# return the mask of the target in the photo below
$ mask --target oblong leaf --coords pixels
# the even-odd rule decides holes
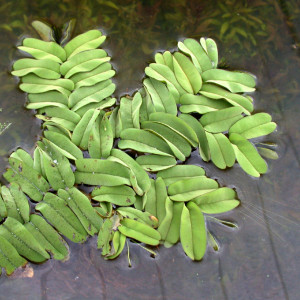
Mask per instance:
[[[11,275],[16,269],[22,266],[22,267],[26,265],[27,261],[19,255],[15,247],[8,241],[4,238],[5,237],[0,236],[0,268],[4,268],[5,270],[7,275]],[[1,276],[1,272],[0,270],[0,274]]]
[[[231,126],[235,123],[242,118],[242,108],[238,107],[229,107],[231,108],[227,108],[212,112],[210,112],[204,115],[200,118],[200,121],[206,131],[213,133],[218,133],[228,131]]]
[[[66,53],[66,55],[68,59],[80,52],[88,50],[97,48],[104,42],[106,37],[102,35],[101,31],[97,30],[91,30],[77,36],[67,43],[64,49]]]
[[[197,146],[198,140],[196,134],[188,124],[179,118],[175,116],[165,113],[157,112],[150,114],[150,121],[152,121],[160,123],[170,128],[174,131],[176,132],[189,142],[193,147]]]
[[[137,194],[141,196],[149,190],[151,183],[148,175],[136,161],[123,151],[116,149],[112,149],[111,154],[111,156],[107,159],[115,161],[124,165],[130,169],[132,173],[130,176],[131,184],[134,190]],[[132,184],[135,182],[132,180],[133,176],[136,180],[136,184]]]
[[[96,212],[92,206],[89,199],[81,192],[77,188],[73,187],[68,190],[61,190],[63,189],[58,190],[58,196],[65,200],[65,201],[75,214],[87,232],[92,236],[97,233],[98,233],[102,224],[102,219]]]
[[[160,123],[148,121],[146,121],[141,124],[141,126],[143,129],[151,132],[163,139],[168,145],[172,151],[175,157],[176,157],[180,160],[185,161],[186,157],[190,156],[191,151],[191,147],[189,143],[176,131],[175,131],[168,127]]]
[[[149,93],[155,109],[155,111],[169,113],[173,115],[177,115],[177,109],[176,102],[172,95],[164,84],[152,78],[144,79],[143,83],[148,92]]]
[[[218,184],[215,180],[204,177],[200,177],[202,178],[195,178],[185,179],[178,181],[175,182],[169,185],[168,190],[168,196],[169,194],[171,200],[176,201],[183,201],[185,202],[194,199],[199,196],[207,193],[218,188]]]
[[[201,88],[202,84],[202,79],[199,72],[190,60],[184,55],[179,52],[175,52],[173,56],[174,72],[176,78],[179,83],[188,93],[193,94],[197,94]]]
[[[42,262],[50,258],[49,254],[45,250],[34,237],[26,228],[26,227],[15,219],[8,217],[5,221],[0,227],[0,236],[4,237],[5,239],[15,247],[18,253],[26,258],[31,261],[36,262]]]
[[[121,164],[117,162],[105,160],[95,159],[79,159],[75,161],[77,169],[75,175],[76,183],[82,183],[90,185],[96,185],[115,186],[125,184],[130,185],[129,177],[130,177],[129,169]]]
[[[192,165],[177,165],[173,167],[166,170],[161,171],[157,173],[157,178],[160,177],[164,180],[165,184],[168,186],[173,183],[184,179],[190,179],[190,178],[203,176],[206,174],[205,173],[204,169],[198,166]]]
[[[228,139],[224,134],[220,133],[214,134],[207,132],[206,131],[206,135],[208,142],[212,162],[219,168],[221,169],[225,169],[227,167],[232,167],[235,161],[235,156],[232,145],[231,144]]]
[[[198,95],[186,94],[181,96],[180,101],[181,106],[179,108],[181,112],[186,113],[196,112],[200,114],[205,114],[209,112],[219,110],[230,107],[231,106],[227,101],[218,99],[211,99],[206,97],[202,95]]]
[[[251,101],[246,97],[241,95],[232,93],[216,85],[209,83],[204,83],[202,86],[200,93],[205,96],[212,99],[224,99],[234,106],[241,107],[246,115],[250,115],[250,114],[253,110],[253,105]]]
[[[37,59],[47,59],[60,63],[66,60],[66,55],[65,51],[61,46],[54,42],[48,42],[33,38],[25,38],[23,41],[23,46],[20,46],[17,48],[28,53]]]
[[[83,116],[74,129],[73,134],[71,139],[74,144],[81,147],[81,148],[85,150],[88,148],[88,144],[89,136],[95,121],[101,111],[94,109],[89,109]]]
[[[26,197],[22,191],[21,188],[18,184],[13,182],[10,187],[9,189],[5,186],[1,186],[1,194],[6,208],[7,216],[13,218],[17,220],[21,223],[23,224],[29,221],[29,217],[30,209],[28,201]]]
[[[258,113],[253,115],[245,117],[234,124],[230,127],[229,134],[234,133],[236,133],[242,136],[247,139],[250,139],[270,134],[272,132],[276,129],[276,123],[270,121],[272,120],[272,119],[270,115],[266,113]]]
[[[154,134],[148,131],[133,128],[129,128],[122,131],[120,135],[121,138],[118,143],[118,148],[123,149],[130,148],[140,152],[156,154],[168,156],[172,156],[172,152],[166,142]]]
[[[133,220],[129,219],[125,219],[121,220],[121,226],[118,227],[118,230],[123,234],[128,237],[135,239],[143,243],[155,246],[156,245],[158,245],[161,237],[158,231],[157,231],[150,226],[146,224]]]
[[[180,234],[180,238],[182,246],[186,254],[193,260],[201,260],[206,252],[206,230],[204,217],[200,210],[195,203],[190,202],[185,206],[183,208],[181,217]]]
[[[59,260],[66,260],[69,255],[69,248],[67,244],[64,240],[52,226],[45,221],[45,219],[38,215],[32,214],[30,218],[29,222],[24,225],[27,230],[31,233],[44,249],[52,254],[54,259]]]
[[[45,192],[49,190],[49,185],[45,179],[38,172],[21,161],[13,158],[9,158],[9,163],[11,167],[4,175],[5,179],[10,182],[14,182],[18,183],[21,187],[22,191],[28,195],[32,200],[37,201],[41,201]]]
[[[129,206],[135,203],[135,192],[129,187],[124,185],[120,186],[115,186],[111,187],[107,186],[102,186],[101,188],[97,188],[93,190],[92,197],[93,195],[93,200],[101,202],[103,201],[112,203],[116,205],[123,206]]]
[[[138,164],[142,166],[146,171],[151,172],[156,172],[161,171],[165,169],[167,169],[176,165],[176,161],[175,158],[171,157],[164,156],[160,155],[151,154],[147,155],[138,156],[136,160]]]
[[[256,177],[260,177],[260,174],[263,174],[267,172],[267,165],[265,161],[261,157],[253,145],[247,140],[243,137],[235,133],[232,133],[229,138],[231,143],[234,145],[233,148],[238,162],[244,171],[250,175]]]
[[[222,187],[224,188],[219,188],[213,191],[198,197],[192,201],[196,203],[203,213],[210,214],[217,214],[226,212],[231,210],[238,206],[240,203],[236,198],[236,194],[234,190],[226,187]]]
[[[79,220],[76,216],[66,204],[65,200],[55,195],[50,193],[46,193],[43,201],[38,204],[35,209],[41,212],[45,219],[49,221],[59,232],[72,241],[76,243],[81,243],[85,241],[87,237],[87,233]]]
[[[101,49],[95,49],[88,51],[79,53],[75,55],[71,58],[69,59],[60,66],[60,71],[62,75],[66,78],[68,78],[77,73],[90,71],[97,67],[101,64],[105,62],[110,60],[110,59],[107,55],[106,51],[105,51]]]
[[[82,152],[74,143],[73,144],[69,138],[62,134],[47,130],[49,131],[44,131],[44,135],[47,139],[48,143],[51,143],[51,146],[54,147],[62,154],[66,157],[73,160],[79,159],[84,157],[83,156]]]
[[[45,59],[43,60],[38,60],[27,58],[23,58],[25,59],[20,59],[15,62],[13,66],[13,68],[12,75],[21,77],[26,75],[32,73],[36,75],[41,78],[48,79],[57,79],[61,77],[60,71],[60,67],[59,63],[54,62],[50,60]]]

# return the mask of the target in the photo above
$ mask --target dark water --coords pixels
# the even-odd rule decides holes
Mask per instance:
[[[278,124],[278,130],[270,136],[269,140],[277,143],[280,158],[276,161],[269,161],[269,172],[257,181],[247,175],[237,166],[228,171],[221,171],[209,164],[203,163],[195,153],[187,162],[203,166],[210,177],[217,178],[221,185],[236,187],[242,204],[237,210],[221,218],[237,222],[239,229],[233,229],[210,223],[209,227],[216,236],[221,246],[219,254],[209,249],[202,262],[195,263],[186,258],[179,244],[171,249],[159,248],[155,259],[138,245],[130,244],[132,267],[128,267],[127,252],[123,253],[118,260],[107,262],[102,259],[94,238],[84,245],[71,245],[71,256],[69,261],[64,263],[52,260],[42,265],[30,265],[24,270],[8,278],[4,274],[0,278],[0,299],[169,299],[252,299],[300,299],[299,279],[300,275],[299,251],[300,243],[300,177],[299,166],[300,132],[299,128],[300,66],[300,2],[295,0],[289,1],[256,0],[252,1],[174,1],[32,1],[20,0],[16,1],[0,1],[0,55],[1,103],[0,122],[8,121],[13,124],[0,138],[0,172],[4,171],[9,153],[20,145],[31,152],[41,132],[39,123],[32,112],[24,109],[25,97],[16,87],[15,79],[8,73],[13,61],[19,57],[15,47],[25,35],[36,36],[29,23],[36,18],[46,18],[58,27],[73,17],[77,18],[76,34],[95,28],[101,28],[109,37],[104,46],[113,58],[112,62],[117,70],[117,96],[129,93],[140,87],[144,68],[153,58],[156,51],[174,48],[178,40],[188,37],[208,36],[217,40],[223,66],[235,69],[248,70],[257,76],[258,88],[254,95],[256,112],[267,111]]]

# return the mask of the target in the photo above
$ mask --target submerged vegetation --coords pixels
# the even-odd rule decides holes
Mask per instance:
[[[12,74],[21,78],[20,89],[28,94],[27,109],[37,110],[36,117],[43,121],[43,137],[36,145],[33,156],[20,148],[9,157],[9,167],[4,175],[10,186],[1,187],[0,206],[0,265],[10,275],[17,267],[25,265],[27,260],[39,263],[52,257],[59,260],[66,260],[69,254],[68,245],[61,235],[75,243],[84,243],[89,236],[98,235],[98,247],[106,259],[113,259],[120,255],[125,246],[127,238],[152,246],[163,245],[170,247],[180,241],[185,252],[192,260],[201,260],[206,252],[207,240],[214,249],[218,248],[217,242],[205,225],[211,214],[218,214],[230,211],[240,204],[234,189],[219,186],[216,181],[207,177],[203,167],[183,164],[196,147],[203,161],[214,163],[220,169],[232,167],[236,160],[243,170],[256,178],[268,171],[266,163],[250,140],[274,132],[276,125],[267,113],[253,113],[253,99],[247,94],[255,91],[255,77],[248,73],[218,69],[218,49],[213,39],[186,39],[178,44],[178,50],[172,53],[168,51],[155,54],[155,62],[146,67],[143,87],[132,96],[127,95],[118,101],[113,96],[116,86],[111,80],[115,74],[106,51],[97,48],[107,39],[99,30],[91,30],[70,40],[74,21],[69,22],[62,34],[37,20],[33,25],[43,39],[25,38],[19,49],[31,56],[17,60],[14,64]],[[260,143],[261,153],[275,154]],[[223,223],[218,218],[213,221]]]

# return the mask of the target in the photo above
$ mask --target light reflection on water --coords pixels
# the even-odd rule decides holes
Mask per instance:
[[[233,69],[246,69],[258,77],[258,90],[254,93],[256,111],[265,111],[271,114],[278,125],[278,131],[272,135],[271,140],[278,142],[280,159],[276,161],[269,161],[269,172],[258,180],[250,177],[237,166],[227,171],[221,171],[211,164],[203,163],[195,151],[187,163],[198,164],[205,168],[208,176],[217,179],[221,186],[235,187],[243,204],[231,214],[224,214],[220,218],[236,222],[239,228],[235,230],[209,222],[209,228],[215,235],[221,246],[219,254],[210,249],[201,263],[195,263],[186,258],[180,245],[167,249],[160,247],[155,258],[136,244],[130,243],[130,254],[133,266],[129,269],[126,250],[116,261],[104,261],[97,249],[95,237],[83,245],[71,244],[71,256],[69,261],[63,263],[51,260],[41,265],[29,265],[26,270],[9,278],[0,276],[1,298],[22,299],[179,299],[187,298],[201,299],[299,299],[298,279],[300,274],[299,261],[299,242],[300,206],[298,197],[300,193],[299,166],[300,132],[296,125],[299,117],[299,62],[298,53],[294,46],[297,42],[283,22],[284,16],[278,12],[272,16],[278,24],[278,35],[284,33],[284,42],[290,46],[283,49],[280,45],[271,49],[273,57],[264,54],[264,44],[257,45],[258,54],[251,58],[248,52],[242,53],[236,46],[229,50],[223,43],[218,43],[221,55],[225,57],[226,65]],[[143,47],[136,47],[140,41],[132,42],[134,33],[139,37],[138,28],[128,26],[132,36],[104,28],[109,37],[105,47],[113,57],[112,62],[119,73],[115,79],[118,85],[117,96],[130,92],[140,87],[146,64],[153,60],[155,50],[172,49],[181,37],[208,35],[195,26],[186,31],[176,23],[171,35],[169,29],[171,21],[162,21],[167,18],[168,10],[157,17],[156,27],[145,26],[144,43]],[[17,55],[14,47],[20,35],[30,31],[28,20],[26,28],[18,28],[15,34],[3,32],[3,36],[9,36],[5,43],[8,51],[1,51],[1,106],[3,110],[0,116],[0,122],[7,121],[13,124],[0,138],[0,147],[1,151],[0,170],[4,171],[8,154],[15,148],[20,146],[31,152],[40,133],[40,123],[34,117],[34,113],[24,110],[25,94],[16,89],[15,79],[7,74],[12,61]],[[55,12],[50,11],[46,1],[41,1],[40,7],[33,4],[31,18],[47,16],[56,22],[62,21],[62,17],[58,18],[60,10],[66,22],[71,15],[61,7]],[[97,4],[89,16],[83,12],[77,32],[82,32],[102,23],[101,11]],[[127,14],[132,17],[132,11],[124,9],[125,13],[120,16],[122,22],[128,22]],[[10,22],[21,19],[20,14],[8,17]],[[176,7],[172,14],[180,14],[180,8]],[[209,32],[213,39],[218,32]],[[300,26],[291,27],[299,32]],[[193,5],[197,6],[197,1],[192,1]],[[64,5],[73,2],[67,0]]]

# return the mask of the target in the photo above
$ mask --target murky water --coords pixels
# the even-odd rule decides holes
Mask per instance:
[[[40,123],[34,117],[33,112],[24,109],[25,97],[16,87],[15,79],[8,73],[13,62],[19,56],[15,48],[24,35],[36,36],[30,25],[31,21],[37,18],[47,18],[56,25],[60,26],[72,17],[77,18],[76,32],[80,33],[93,28],[101,28],[109,37],[104,46],[113,58],[112,62],[118,72],[116,96],[130,93],[140,87],[146,64],[153,60],[155,52],[164,49],[173,49],[180,38],[208,36],[217,40],[223,65],[235,69],[248,70],[258,77],[258,90],[254,93],[256,111],[265,111],[271,114],[278,125],[278,131],[268,138],[278,144],[279,161],[269,161],[269,172],[258,180],[252,179],[237,167],[224,172],[207,163],[203,163],[195,152],[187,162],[203,166],[210,177],[217,178],[221,185],[235,187],[242,202],[241,206],[232,213],[223,215],[222,218],[236,222],[240,229],[234,229],[210,223],[209,227],[216,236],[221,246],[219,254],[209,250],[202,262],[195,263],[186,258],[180,245],[167,249],[160,247],[155,258],[136,244],[130,244],[131,267],[129,269],[126,250],[116,261],[104,261],[96,247],[95,237],[82,245],[71,245],[71,256],[69,261],[64,263],[51,260],[41,265],[29,265],[24,271],[7,278],[4,274],[0,278],[0,299],[125,299],[268,299],[300,299],[299,279],[300,275],[299,253],[300,239],[300,179],[299,164],[300,133],[299,129],[300,65],[300,2],[295,0],[289,1],[262,0],[246,1],[201,1],[197,0],[183,1],[74,1],[17,1],[0,1],[1,24],[0,28],[1,44],[0,51],[1,105],[0,122],[8,121],[13,124],[0,138],[0,172],[4,172],[9,152],[20,146],[31,152],[40,134]]]

